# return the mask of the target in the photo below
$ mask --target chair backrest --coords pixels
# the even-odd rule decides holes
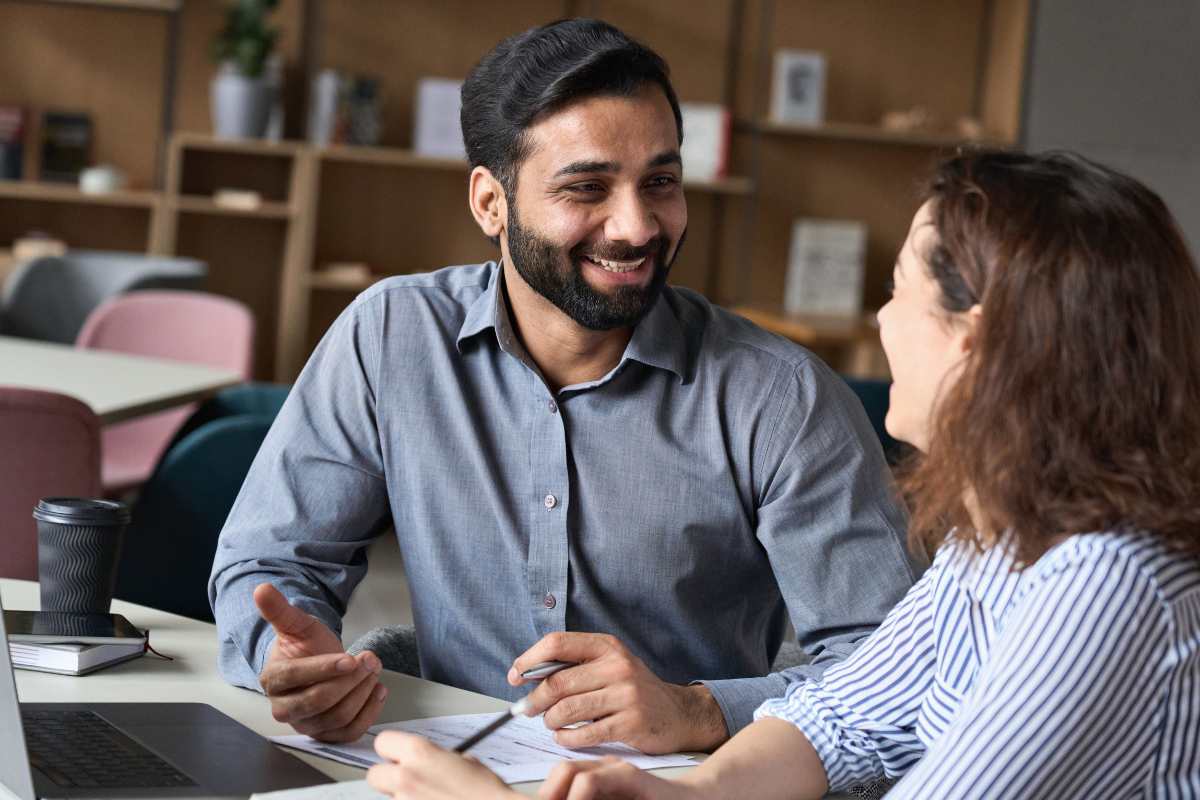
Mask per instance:
[[[890,382],[885,380],[857,378],[841,376],[854,392],[862,404],[890,464],[895,464],[903,454],[905,445],[896,440],[886,431],[885,422],[890,402]]]
[[[0,577],[38,579],[36,525],[31,515],[38,500],[48,496],[100,497],[100,429],[97,417],[85,403],[65,395],[22,388],[0,387],[0,506]]]
[[[206,293],[151,290],[125,294],[104,303],[89,316],[79,336],[78,346],[196,363],[228,369],[248,379],[252,370],[254,339],[254,319],[249,309],[238,301]],[[176,432],[195,407],[189,406],[106,427],[103,432],[106,489],[111,493],[123,491],[144,481]],[[121,454],[127,454],[125,461],[135,466],[118,471],[109,465],[121,462]]]
[[[231,416],[211,421],[192,431],[168,451],[141,491],[123,547],[115,593],[117,597],[197,619],[213,621],[206,591],[219,535],[254,458],[274,418],[269,413]]]
[[[198,290],[202,288],[207,272],[206,264],[194,259],[158,257],[134,253],[83,250],[70,252],[63,256],[49,256],[30,260],[17,267],[7,280],[0,306],[4,334],[70,344],[75,342],[87,317],[105,301],[126,292],[144,289]]]
[[[89,315],[76,341],[78,347],[128,353],[196,363],[232,370],[249,379],[252,369],[254,317],[245,305],[233,299],[200,292],[163,290],[147,290],[120,295],[103,303]]]

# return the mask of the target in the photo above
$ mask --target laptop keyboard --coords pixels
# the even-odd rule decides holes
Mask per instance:
[[[73,710],[33,710],[21,709],[30,763],[56,784],[65,787],[98,787],[145,788],[195,786],[195,782],[93,712]]]

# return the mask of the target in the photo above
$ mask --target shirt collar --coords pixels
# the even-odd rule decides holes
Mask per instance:
[[[468,308],[455,344],[462,353],[464,341],[490,328],[494,329],[501,346],[505,346],[505,339],[513,339],[502,288],[503,272],[497,262],[489,262],[490,272],[488,284],[484,290]]]
[[[636,327],[621,362],[630,359],[671,372],[684,380],[688,345],[680,323],[665,296],[672,290],[665,287],[654,305]],[[503,287],[503,269],[493,261],[491,275],[487,287],[469,307],[455,342],[462,353],[464,341],[490,328],[494,330],[499,345],[507,352],[523,352],[513,330]]]

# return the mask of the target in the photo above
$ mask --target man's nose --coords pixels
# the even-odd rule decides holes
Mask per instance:
[[[661,227],[654,212],[637,191],[630,191],[613,198],[611,212],[605,224],[605,236],[607,240],[627,243],[633,247],[641,247],[660,234]]]

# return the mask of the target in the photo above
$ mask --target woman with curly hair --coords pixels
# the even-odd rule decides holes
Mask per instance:
[[[878,313],[883,344],[894,378],[886,429],[918,451],[899,481],[912,509],[910,543],[935,554],[931,568],[852,657],[760,707],[752,724],[679,782],[668,782],[618,763],[564,764],[542,787],[547,798],[814,798],[883,776],[900,779],[888,798],[1200,797],[1200,339],[1200,276],[1163,201],[1139,182],[1074,155],[975,152],[952,157],[938,168],[894,267],[894,296]],[[488,772],[415,740],[380,736],[377,749],[401,763],[372,771],[372,784],[401,796],[432,797],[438,781],[454,780],[478,797],[507,796]]]

